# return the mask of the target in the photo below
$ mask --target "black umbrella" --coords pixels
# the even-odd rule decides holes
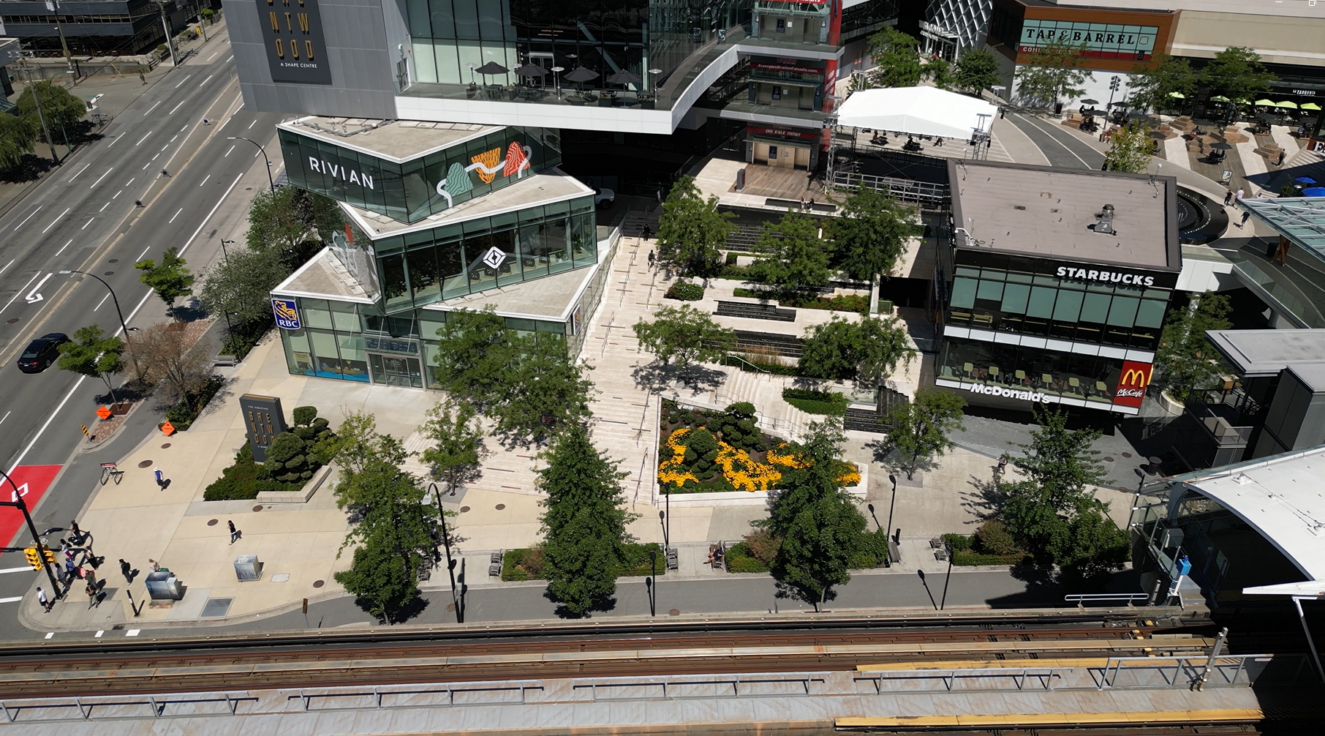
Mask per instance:
[[[1089,99],[1082,99],[1081,102],[1088,105],[1095,105],[1099,104],[1099,100]]]
[[[515,75],[522,77],[544,77],[548,72],[544,67],[533,64],[525,64],[515,69]]]
[[[1217,150],[1232,150],[1234,147],[1226,142],[1221,141],[1210,144],[1210,148]]]
[[[1110,106],[1126,106],[1127,103],[1124,101],[1117,101],[1110,103],[1109,107]]]
[[[578,83],[592,81],[600,76],[598,73],[581,66],[566,74],[564,78],[568,81]]]
[[[623,69],[609,76],[606,81],[613,84],[628,85],[638,85],[643,81],[640,76]]]
[[[477,73],[485,75],[490,75],[505,74],[509,72],[509,69],[495,62],[489,62],[475,69]]]

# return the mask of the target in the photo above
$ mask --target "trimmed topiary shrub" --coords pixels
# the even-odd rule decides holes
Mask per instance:
[[[699,285],[683,281],[677,281],[671,285],[664,295],[665,298],[687,301],[696,301],[701,300],[704,296],[705,291],[703,287]]]
[[[317,418],[318,410],[312,406],[303,406],[294,408],[292,414],[295,425],[301,427],[309,426]]]

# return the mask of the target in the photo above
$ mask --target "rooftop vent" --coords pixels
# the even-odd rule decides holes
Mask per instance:
[[[1096,215],[1098,219],[1094,229],[1095,233],[1108,234],[1116,234],[1113,225],[1115,210],[1113,205],[1109,204],[1105,204],[1101,212]]]

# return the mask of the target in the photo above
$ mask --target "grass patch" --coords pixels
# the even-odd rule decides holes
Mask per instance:
[[[943,538],[952,550],[952,561],[954,566],[1014,566],[1029,562],[1032,557],[1023,551],[1001,548],[997,551],[986,549],[981,539],[981,532],[974,535],[944,534]],[[981,527],[982,533],[991,521]]]
[[[846,396],[840,393],[788,388],[784,388],[782,392],[783,399],[793,406],[805,412],[819,415],[844,416],[849,402]]]
[[[737,287],[732,290],[735,297],[750,298],[776,301],[781,307],[849,312],[868,314],[870,300],[869,296],[852,294],[829,297],[793,293],[781,293],[771,290],[765,290]]]

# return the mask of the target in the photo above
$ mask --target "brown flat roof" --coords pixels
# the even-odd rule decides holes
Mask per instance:
[[[456,123],[315,116],[307,116],[277,124],[280,128],[343,148],[352,149],[398,163],[402,163],[434,151],[448,147],[465,140],[499,130],[504,127],[462,123]]]
[[[1176,178],[965,160],[949,160],[948,167],[955,227],[966,229],[968,236],[956,238],[959,248],[1023,254],[1038,257],[1174,271],[1181,270],[1181,249],[1177,227]],[[1114,234],[1096,233],[1093,228],[1105,204],[1115,207]]]

